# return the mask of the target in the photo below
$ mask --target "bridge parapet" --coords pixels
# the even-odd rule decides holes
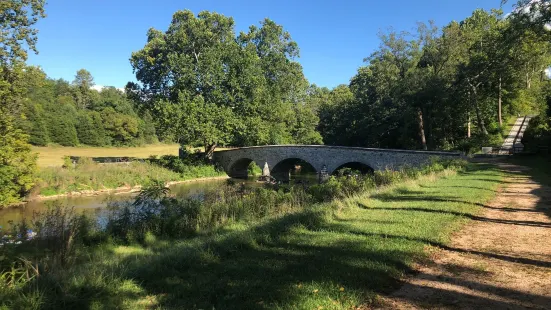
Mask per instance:
[[[252,161],[262,168],[267,163],[270,170],[283,160],[294,158],[306,161],[318,172],[324,169],[331,175],[337,168],[350,163],[359,163],[369,166],[375,171],[389,169],[394,170],[406,166],[417,167],[430,162],[431,158],[461,158],[462,154],[458,152],[443,152],[385,149],[350,147],[315,145],[271,145],[263,146],[246,147],[215,152],[212,159],[220,165],[230,177],[246,177],[248,164]]]

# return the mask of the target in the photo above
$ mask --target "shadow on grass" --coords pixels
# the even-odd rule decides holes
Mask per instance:
[[[328,308],[352,308],[360,303],[368,304],[373,301],[373,293],[388,294],[401,285],[400,279],[406,274],[413,273],[412,262],[420,256],[425,245],[435,246],[446,250],[465,253],[464,249],[455,248],[431,239],[383,233],[395,221],[375,220],[370,222],[379,225],[376,230],[367,229],[363,231],[350,226],[349,219],[327,219],[332,215],[325,205],[312,209],[265,221],[257,226],[243,230],[223,229],[217,234],[151,247],[151,253],[141,256],[129,255],[116,263],[118,269],[113,278],[125,281],[129,280],[139,284],[142,293],[121,293],[130,295],[111,301],[106,296],[113,296],[113,292],[95,283],[84,283],[63,291],[58,288],[53,296],[46,296],[47,300],[62,300],[63,304],[54,304],[59,308],[91,308],[98,303],[106,308],[121,308],[125,306],[120,302],[125,298],[134,299],[149,295],[156,295],[159,307],[174,309],[279,309]],[[544,302],[551,303],[549,298],[467,281],[460,282],[443,277],[434,281],[449,282],[481,292],[491,291],[509,299],[544,298]],[[385,201],[417,201],[421,204],[433,202],[446,202],[471,203],[454,197],[432,196],[426,191],[421,198],[408,196],[406,190],[401,194],[390,196],[380,195],[371,197]],[[477,220],[492,220],[459,212],[426,208],[370,208],[361,204],[362,212],[377,210],[445,213]],[[549,262],[470,250],[468,253],[505,261],[537,266],[551,267]],[[474,305],[488,305],[492,308],[511,308],[514,304],[477,296],[470,296]],[[434,293],[451,302],[464,293],[434,288]],[[527,225],[542,225],[548,223],[511,221],[502,224]],[[492,208],[483,204],[473,203],[484,208]],[[411,301],[422,306],[422,301]],[[103,281],[114,281],[110,278]]]
[[[127,267],[126,277],[138,281],[148,293],[163,296],[160,300],[161,305],[171,308],[261,309],[272,308],[294,308],[317,307],[317,304],[308,304],[309,297],[315,296],[338,303],[345,309],[347,302],[354,306],[356,298],[366,302],[372,297],[372,293],[387,294],[401,286],[400,278],[405,274],[414,272],[410,266],[411,258],[416,255],[411,245],[422,247],[427,244],[451,251],[462,252],[466,251],[427,239],[350,230],[346,226],[327,222],[320,212],[302,212],[273,220],[248,231],[236,233],[216,238],[197,247],[181,244],[160,251],[144,260],[129,259],[121,264]],[[551,267],[551,263],[477,251],[469,253],[501,260],[546,267]],[[466,282],[456,284],[482,291],[494,289],[490,286],[476,285]],[[509,304],[478,297],[481,304],[490,303],[495,306],[504,306]],[[396,240],[409,246],[385,248],[384,243]],[[518,291],[501,289],[500,294],[511,296],[526,294]],[[383,243],[381,247],[366,246],[367,240],[378,240]],[[323,241],[315,245],[309,241],[313,238]],[[442,293],[454,295],[460,293],[447,291]],[[338,287],[345,287],[345,292],[340,291]],[[319,302],[319,298],[311,302]]]
[[[511,256],[499,254],[485,252],[479,251],[467,250],[459,248],[451,247],[445,244],[440,242],[436,242],[432,240],[423,238],[414,238],[405,236],[386,234],[370,233],[352,230],[342,231],[350,234],[358,235],[366,237],[378,237],[388,239],[393,239],[406,240],[416,242],[433,246],[446,250],[461,253],[466,253],[473,254],[496,259],[511,262],[543,267],[551,267],[551,262],[522,258]],[[338,230],[340,226],[336,226],[331,228]]]
[[[422,188],[434,189],[451,188],[451,189],[456,188],[471,189],[487,191],[493,192],[497,192],[496,190],[488,189],[480,187],[468,186],[431,186],[420,184],[422,185],[418,185]]]
[[[551,228],[551,223],[535,221],[522,221],[498,219],[489,218],[465,213],[447,210],[423,208],[411,207],[402,208],[400,207],[383,207],[371,208],[359,202],[358,207],[368,210],[378,210],[424,212],[435,213],[441,213],[465,217],[473,220],[503,224],[540,227]],[[452,202],[472,204],[486,208],[494,209],[495,208],[483,204],[445,198],[431,197],[414,197],[394,196],[391,198],[385,195],[373,195],[370,197],[388,202],[409,202],[413,201],[426,202]],[[508,211],[517,212],[520,210],[524,211],[526,210],[510,208]],[[531,212],[539,212],[534,210]]]
[[[163,294],[162,305],[173,308],[260,309],[279,307],[283,309],[311,307],[317,307],[317,304],[307,304],[312,295],[318,303],[321,295],[325,301],[333,300],[346,308],[355,304],[357,296],[362,301],[370,299],[370,292],[387,293],[398,288],[400,275],[411,270],[407,262],[412,253],[391,248],[378,250],[366,247],[364,238],[349,238],[322,229],[328,226],[320,212],[301,212],[273,220],[248,231],[226,235],[192,248],[182,244],[160,252],[144,261],[129,260],[123,264],[129,266],[127,277],[137,280],[151,294]],[[318,244],[310,242],[312,238],[325,241]]]

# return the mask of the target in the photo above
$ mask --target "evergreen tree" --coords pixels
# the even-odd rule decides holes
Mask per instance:
[[[95,125],[93,119],[85,112],[81,112],[79,115],[77,124],[76,125],[76,130],[78,135],[78,139],[80,143],[88,145],[97,146],[102,146],[104,141],[101,141],[98,130]]]
[[[29,143],[39,146],[46,146],[50,141],[48,131],[48,129],[44,120],[42,117],[36,117],[32,122],[32,126],[29,133]]]
[[[49,120],[48,124],[49,130],[51,137],[51,142],[59,144],[63,146],[74,146],[78,145],[78,138],[77,133],[74,122],[69,118],[66,115],[61,114],[57,115],[53,115]]]

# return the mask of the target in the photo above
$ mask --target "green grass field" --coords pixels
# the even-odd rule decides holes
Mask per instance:
[[[65,147],[59,146],[37,147],[32,147],[33,151],[38,153],[38,167],[61,167],[63,163],[63,157],[66,156],[89,157],[127,157],[146,158],[152,155],[160,156],[163,155],[178,155],[179,144],[157,144],[140,147]]]
[[[349,198],[325,204],[316,204],[308,208],[254,222],[234,222],[219,229],[190,239],[168,240],[146,239],[146,245],[116,245],[109,243],[89,250],[68,267],[54,271],[41,281],[51,288],[41,293],[41,297],[23,300],[40,300],[49,307],[135,309],[163,308],[176,309],[346,309],[377,304],[377,295],[388,293],[399,287],[401,278],[412,271],[412,264],[427,259],[426,246],[446,246],[453,231],[472,220],[484,220],[478,216],[487,201],[494,197],[504,174],[492,166],[478,164],[459,172],[447,171]]]
[[[155,144],[138,147],[91,147],[87,146],[77,147],[50,146],[44,147],[33,146],[31,151],[38,153],[38,167],[61,167],[63,164],[63,157],[67,156],[86,157],[124,157],[147,158],[152,155],[156,156],[169,155],[178,155],[180,144]],[[227,148],[219,147],[217,151],[224,150]],[[193,150],[204,150],[201,148],[193,148]]]

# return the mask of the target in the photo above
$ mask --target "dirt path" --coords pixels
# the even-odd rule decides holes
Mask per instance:
[[[551,187],[540,185],[525,175],[526,168],[505,164],[499,164],[503,169],[511,172],[512,176],[505,180],[503,188],[491,204],[487,205],[482,216],[485,220],[472,222],[455,235],[449,248],[443,249],[430,248],[433,257],[431,264],[418,267],[419,275],[407,280],[402,288],[390,296],[383,299],[381,308],[388,309],[523,309],[551,309]]]

